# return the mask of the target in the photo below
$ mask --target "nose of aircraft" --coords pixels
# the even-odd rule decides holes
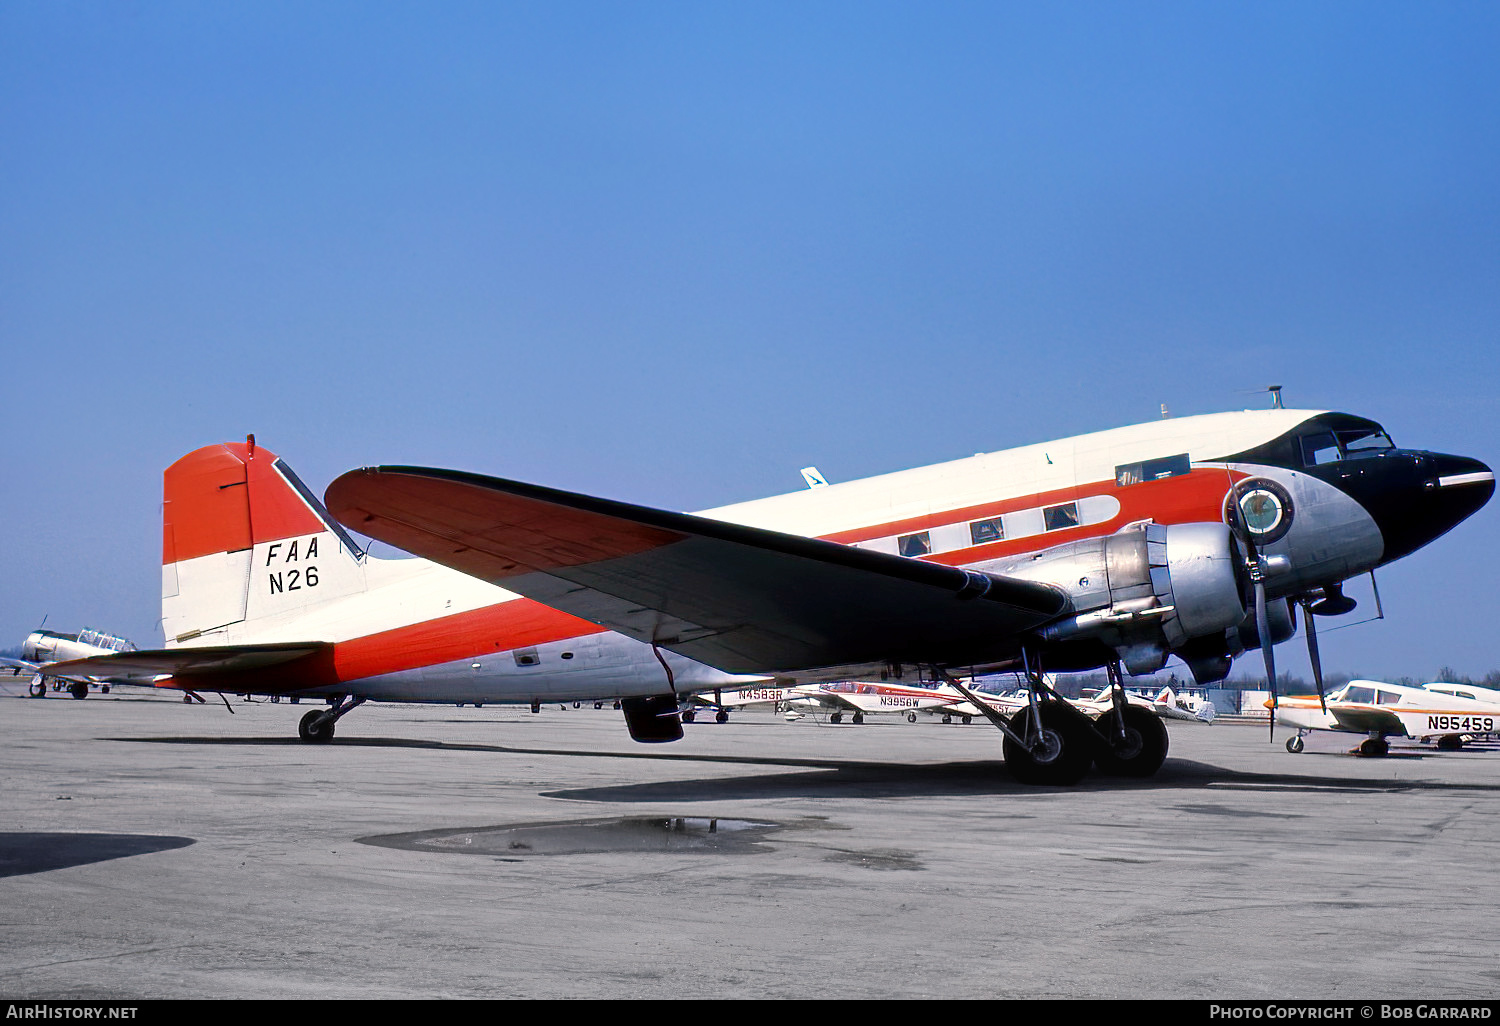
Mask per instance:
[[[1382,563],[1402,557],[1443,535],[1484,506],[1495,492],[1495,476],[1489,465],[1469,457],[1418,451],[1398,451],[1375,460],[1349,461],[1344,482],[1377,523],[1385,542]]]

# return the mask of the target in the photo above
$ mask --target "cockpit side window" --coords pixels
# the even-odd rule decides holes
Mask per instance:
[[[1310,467],[1322,465],[1345,459],[1359,458],[1391,450],[1395,447],[1386,433],[1378,427],[1332,431],[1324,430],[1304,435],[1300,438],[1304,466]]]
[[[1338,461],[1341,457],[1339,445],[1332,431],[1324,431],[1302,436],[1301,443],[1304,466],[1318,466]]]

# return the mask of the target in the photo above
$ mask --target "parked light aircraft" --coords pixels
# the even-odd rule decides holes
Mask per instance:
[[[914,721],[918,712],[950,707],[964,700],[960,693],[948,686],[928,687],[908,686],[894,683],[856,682],[849,681],[802,685],[795,688],[784,702],[790,708],[798,711],[818,709],[828,711],[830,722],[841,723],[844,713],[849,713],[852,724],[863,724],[866,715],[885,713],[901,713]]]
[[[1104,668],[1142,675],[1180,657],[1200,684],[1223,678],[1237,654],[1259,647],[1273,681],[1272,647],[1292,634],[1292,605],[1318,615],[1348,611],[1342,583],[1412,552],[1479,510],[1495,490],[1492,470],[1472,458],[1395,448],[1379,423],[1349,414],[1273,409],[1160,420],[687,515],[454,470],[392,466],[351,470],[328,486],[325,508],[277,456],[249,440],[196,449],[165,471],[162,649],[62,664],[51,672],[127,673],[189,690],[324,696],[330,706],[304,715],[299,732],[308,741],[329,741],[337,721],[367,700],[458,702],[621,699],[628,728],[639,741],[680,738],[679,698],[692,691],[837,680],[947,680],[962,693],[955,676],[1024,669],[1034,680],[1028,707],[1009,718],[991,709],[1011,772],[1024,781],[1073,784],[1095,763],[1109,773],[1153,774],[1167,753],[1159,720],[1123,702],[1094,723],[1045,688],[1039,672]],[[422,558],[379,560],[357,545],[346,527]]]
[[[115,681],[105,676],[41,672],[44,665],[64,661],[85,659],[136,650],[129,640],[88,628],[75,634],[63,633],[39,629],[29,634],[23,643],[19,660],[4,660],[14,675],[30,674],[29,694],[33,697],[44,697],[49,687],[53,690],[66,690],[76,699],[87,698],[91,685],[106,693]]]
[[[1368,735],[1359,747],[1360,755],[1383,756],[1388,752],[1387,736],[1406,737],[1425,742],[1435,740],[1439,748],[1455,751],[1477,735],[1500,733],[1500,702],[1457,696],[1427,689],[1356,679],[1333,693],[1322,704],[1317,696],[1283,696],[1273,714],[1280,723],[1296,728],[1298,733],[1286,742],[1287,751],[1297,753],[1304,749],[1304,738],[1311,730],[1332,730]]]
[[[789,687],[752,686],[725,690],[717,689],[711,692],[699,692],[687,696],[680,716],[684,722],[693,722],[697,713],[705,708],[713,710],[719,723],[727,722],[731,711],[757,705],[780,704],[795,694],[796,688]]]

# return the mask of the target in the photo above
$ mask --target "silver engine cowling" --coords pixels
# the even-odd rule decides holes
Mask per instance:
[[[1154,672],[1162,667],[1170,653],[1196,638],[1220,637],[1245,622],[1250,589],[1243,549],[1226,524],[1204,522],[1176,525],[1142,524],[1109,536],[1060,545],[1028,557],[998,561],[982,568],[999,574],[1052,584],[1067,592],[1078,614],[1039,632],[1047,642],[1098,641],[1114,649],[1131,675]]]

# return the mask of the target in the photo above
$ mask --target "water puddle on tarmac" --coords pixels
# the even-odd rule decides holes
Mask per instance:
[[[514,859],[528,856],[600,853],[652,852],[735,854],[766,850],[765,836],[781,829],[781,823],[702,817],[636,817],[475,827],[362,837],[360,843],[411,851],[468,854]]]

